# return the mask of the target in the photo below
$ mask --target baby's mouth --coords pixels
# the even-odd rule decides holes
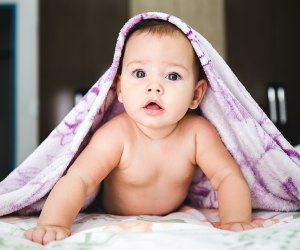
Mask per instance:
[[[161,110],[162,108],[160,105],[154,102],[150,102],[143,108],[150,110]]]

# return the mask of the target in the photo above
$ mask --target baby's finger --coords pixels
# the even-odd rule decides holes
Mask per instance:
[[[57,241],[62,240],[68,237],[69,236],[66,232],[62,231],[58,231],[56,234],[56,239]]]
[[[33,241],[38,243],[43,244],[43,238],[46,232],[46,230],[42,228],[37,228],[33,231],[32,235],[32,239]]]
[[[250,224],[243,224],[241,225],[244,231],[245,230],[250,230],[255,228],[252,224],[251,226],[251,222]]]
[[[25,232],[25,236],[27,239],[32,241],[33,239],[33,233],[34,229],[32,228],[30,229]]]
[[[250,224],[255,228],[259,227],[263,227],[263,222],[261,221],[252,221]]]
[[[232,225],[230,230],[235,232],[239,232],[245,230],[243,225],[239,223],[234,224]]]
[[[51,230],[47,230],[43,238],[43,245],[45,245],[56,239],[56,232],[50,229]]]
[[[232,223],[234,224],[229,224],[221,226],[220,228],[223,229],[235,232],[243,231],[243,228],[241,224],[239,223]]]

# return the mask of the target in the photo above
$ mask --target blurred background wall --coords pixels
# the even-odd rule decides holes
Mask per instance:
[[[44,0],[40,0],[39,17],[40,71],[40,89],[39,93],[40,101],[39,137],[41,142],[64,117],[74,105],[74,97],[76,93],[84,92],[92,86],[111,64],[116,41],[119,31],[128,18],[128,2],[124,0]]]
[[[39,142],[38,133],[38,125],[39,121],[38,106],[39,96],[38,92],[39,86],[39,67],[38,63],[39,59],[38,50],[39,46],[38,27],[38,0],[0,0],[0,84],[1,88],[0,93],[0,180],[6,176],[16,165],[32,152]]]
[[[300,144],[299,93],[300,80],[298,75],[300,48],[299,31],[300,25],[299,20],[300,1],[295,0],[180,0],[9,0],[0,0],[0,76],[1,86],[6,86],[1,93],[1,116],[0,179],[5,177],[7,173],[21,162],[43,141],[74,105],[76,95],[85,93],[111,64],[118,32],[126,21],[135,14],[146,11],[161,11],[176,15],[185,21],[210,41],[215,48],[223,57],[262,108],[272,119],[276,125],[293,145]],[[13,10],[10,16],[1,11],[8,6]],[[285,117],[281,114],[285,110]]]
[[[223,58],[226,58],[226,53],[225,10],[225,0],[162,0],[129,0],[129,13],[131,17],[139,13],[149,11],[159,11],[171,14],[181,18],[187,23],[194,29],[198,31],[213,44],[214,48],[220,53]]]

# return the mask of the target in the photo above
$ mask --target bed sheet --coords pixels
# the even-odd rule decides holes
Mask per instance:
[[[131,249],[156,249],[172,250],[179,249],[226,249],[230,250],[251,249],[300,249],[300,212],[283,212],[255,211],[252,216],[263,223],[262,228],[237,233],[218,229],[218,211],[213,209],[197,209],[185,206],[178,211],[164,216],[118,216],[106,214],[99,214],[95,213],[89,214],[80,213],[73,224],[71,236],[63,241],[53,242],[45,246],[29,241],[24,238],[24,233],[26,229],[30,228],[36,224],[37,217],[33,216],[19,216],[11,215],[0,218],[0,249],[28,249],[32,250],[39,249],[73,249],[71,250],[83,249],[87,250],[94,249]]]

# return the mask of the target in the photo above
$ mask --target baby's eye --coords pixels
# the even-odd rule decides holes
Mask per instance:
[[[133,73],[136,78],[144,78],[146,75],[144,71],[140,70],[137,70]]]
[[[166,78],[169,80],[174,81],[178,80],[179,78],[180,80],[180,76],[176,73],[172,73],[168,74]]]

